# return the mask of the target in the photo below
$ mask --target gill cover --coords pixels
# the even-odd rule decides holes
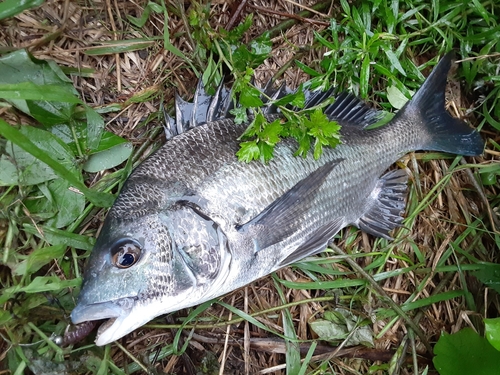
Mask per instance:
[[[224,255],[230,255],[230,251],[226,237],[218,224],[203,213],[199,207],[192,203],[187,201],[179,201],[175,210],[169,211],[167,215],[161,216],[161,220],[164,221],[169,232],[172,243],[171,244],[173,253],[176,254],[184,266],[185,272],[189,275],[194,286],[206,283],[218,277]]]

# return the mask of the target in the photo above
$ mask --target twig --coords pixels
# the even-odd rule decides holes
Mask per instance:
[[[228,325],[226,331],[222,356],[222,358],[219,371],[219,375],[223,375],[224,373],[225,364],[227,357],[227,351],[229,344],[229,338],[231,325]],[[231,303],[231,305],[234,305],[235,297],[235,295],[233,295]],[[233,318],[232,317],[232,312],[230,311],[229,315],[229,319]]]
[[[284,30],[288,29],[299,21],[316,23],[319,24],[326,24],[322,21],[311,20],[307,18],[312,16],[311,11],[306,10],[294,15],[287,14],[283,13],[276,13],[285,17],[292,18],[284,21],[269,30],[265,30],[269,33],[271,38],[272,38],[278,35]],[[319,11],[326,9],[331,6],[331,0],[327,0],[318,3],[311,7],[312,10]],[[273,13],[274,12],[266,8],[260,8],[253,8],[258,9],[263,12]],[[255,7],[249,4],[248,7]],[[329,23],[326,23],[328,27]]]
[[[113,38],[116,42],[118,40],[117,35],[117,31],[116,26],[114,20],[113,13],[110,0],[106,0],[106,8],[107,8],[113,33]],[[117,91],[120,92],[122,91],[121,82],[121,68],[120,57],[118,53],[116,53],[115,56],[116,67],[117,81]]]
[[[230,30],[233,28],[237,21],[240,17],[242,12],[246,6],[247,4],[247,0],[240,0],[238,4],[232,11],[231,17],[230,18],[226,25],[226,30]]]
[[[294,23],[296,23],[295,21],[305,22],[313,24],[316,24],[324,26],[328,26],[329,24],[328,22],[315,20],[306,17],[302,17],[299,12],[299,14],[294,14],[281,12],[267,8],[266,8],[251,4],[248,5],[248,6],[263,13],[266,13],[273,14],[288,18]],[[303,11],[306,12],[310,12],[308,11]]]
[[[385,350],[360,346],[345,348],[338,346],[323,345],[317,344],[315,352],[317,359],[320,355],[322,360],[335,357],[353,358],[368,359],[366,360],[388,362],[394,356],[395,350],[391,349]],[[278,354],[286,354],[286,347],[285,340],[278,338],[250,338],[250,345],[252,350]],[[218,335],[220,337],[207,337],[199,334],[193,333],[192,340],[202,343],[212,345],[224,344],[226,335],[222,336],[222,334]],[[299,344],[299,348],[301,355],[306,355],[311,346],[310,342],[303,342]],[[421,355],[416,358],[422,365],[430,364],[432,358]],[[232,339],[228,340],[228,345],[241,346],[243,343],[241,339]],[[405,363],[412,363],[412,359],[408,359]],[[182,334],[186,335],[189,333],[185,332]]]
[[[326,296],[328,297],[320,297],[301,300],[292,302],[278,306],[273,307],[250,314],[250,316],[255,317],[268,314],[272,312],[281,311],[279,310],[313,302],[323,302],[334,301],[336,297]],[[199,329],[211,329],[219,327],[224,327],[228,325],[237,324],[242,322],[246,319],[240,318],[233,319],[217,323],[203,324],[187,324],[182,327],[185,329],[190,329],[194,328]],[[181,324],[147,324],[146,326],[149,328],[158,328],[162,329],[171,328],[179,328]]]
[[[284,0],[287,2],[296,6],[304,9],[310,12],[321,16],[325,18],[329,18],[328,15],[322,13],[314,9],[302,4],[296,2],[291,0]],[[331,3],[333,3],[332,1]]]

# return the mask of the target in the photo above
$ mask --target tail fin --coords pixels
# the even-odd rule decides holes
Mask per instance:
[[[469,156],[480,155],[484,149],[484,143],[481,137],[477,131],[472,129],[464,122],[451,116],[445,109],[445,92],[448,72],[451,66],[453,55],[452,51],[444,56],[415,95],[398,113],[393,121],[409,119],[413,122],[420,123],[425,128],[425,132],[421,138],[421,143],[417,149],[426,150],[440,151]]]

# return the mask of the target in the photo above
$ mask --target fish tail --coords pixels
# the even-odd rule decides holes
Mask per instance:
[[[448,72],[453,58],[453,53],[451,52],[444,56],[412,99],[398,113],[394,119],[394,123],[401,121],[405,122],[409,120],[412,123],[423,127],[422,132],[419,136],[418,144],[414,149],[439,151],[469,156],[480,155],[484,149],[484,143],[478,132],[470,127],[463,121],[453,117],[445,110],[445,92]]]

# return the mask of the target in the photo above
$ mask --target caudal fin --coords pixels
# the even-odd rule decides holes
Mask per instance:
[[[415,95],[398,113],[394,121],[409,121],[419,124],[424,128],[421,137],[421,142],[417,149],[424,150],[440,151],[469,156],[480,155],[484,149],[484,143],[479,133],[471,128],[464,122],[456,118],[451,117],[449,113],[445,110],[445,92],[448,72],[451,66],[453,55],[452,51],[444,56]]]

